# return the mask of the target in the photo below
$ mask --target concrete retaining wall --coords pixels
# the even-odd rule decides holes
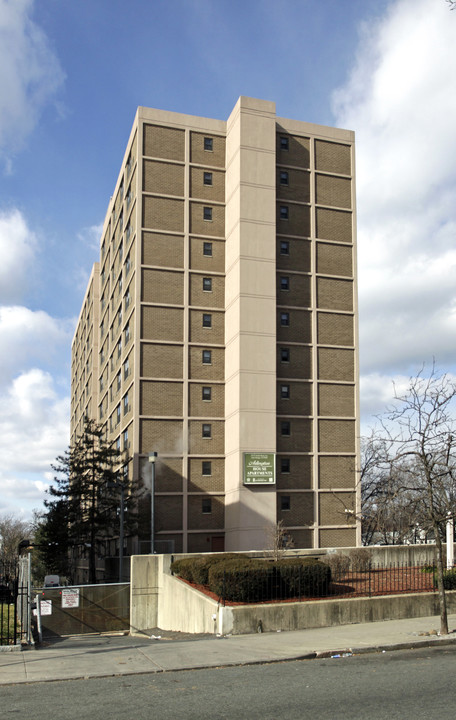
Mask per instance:
[[[173,555],[144,555],[131,557],[131,577],[130,624],[132,633],[142,633],[154,628],[192,633],[239,634],[336,626],[336,625],[438,615],[439,610],[437,593],[404,594],[366,598],[335,599],[289,603],[265,604],[224,607],[177,578],[171,575],[170,567]],[[435,546],[431,545],[397,546],[371,547],[372,562],[387,565],[395,563],[413,564],[432,563],[435,556]],[[456,591],[447,592],[448,612],[456,612]],[[290,551],[290,555],[323,555],[329,551],[311,550],[307,551]],[[351,548],[344,548],[339,551],[349,555]]]

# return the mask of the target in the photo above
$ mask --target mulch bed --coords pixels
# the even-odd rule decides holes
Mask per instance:
[[[305,596],[292,598],[267,600],[257,604],[288,603],[327,599],[346,599],[352,597],[366,597],[392,594],[430,592],[435,591],[433,572],[424,572],[422,567],[398,567],[383,569],[373,569],[369,571],[349,572],[344,574],[335,581],[331,582],[329,594],[323,597],[315,597]],[[207,586],[193,583],[179,578],[184,582],[217,602],[221,601],[221,598],[211,591]],[[240,606],[250,603],[227,601],[225,602],[225,606]]]

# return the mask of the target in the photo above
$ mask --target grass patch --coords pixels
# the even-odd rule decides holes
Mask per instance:
[[[0,603],[0,644],[5,645],[14,644],[14,604]]]

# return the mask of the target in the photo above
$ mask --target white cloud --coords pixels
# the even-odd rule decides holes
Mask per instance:
[[[23,298],[33,281],[33,265],[37,249],[37,242],[35,234],[28,227],[26,221],[20,211],[14,208],[6,211],[0,211],[0,256],[2,260],[0,267],[0,303],[11,304]]]
[[[68,348],[73,324],[68,321],[55,319],[43,311],[33,311],[25,307],[17,306],[0,307],[0,387],[11,380],[18,373],[32,367],[38,361],[44,364],[54,362],[62,346]]]
[[[335,93],[333,100],[337,124],[355,130],[357,145],[357,185],[361,371],[382,383],[395,374],[416,372],[424,361],[431,362],[434,355],[441,368],[451,369],[455,362],[453,348],[456,331],[456,208],[454,201],[456,190],[456,134],[453,127],[456,114],[456,77],[453,66],[456,19],[446,4],[427,0],[398,0],[389,4],[383,17],[362,27],[356,61],[347,83]],[[372,404],[366,399],[362,409],[369,412]]]
[[[2,409],[0,420],[0,452],[2,459],[0,474],[0,512],[30,512],[32,508],[41,506],[44,496],[44,492],[50,481],[50,467],[55,458],[65,450],[69,441],[69,397],[60,398],[54,381],[49,373],[36,368],[20,374],[6,391],[0,394]]]
[[[50,47],[48,39],[42,30],[31,18],[34,5],[33,0],[0,0],[0,149],[6,157],[5,162],[10,162],[10,154],[16,152],[22,145],[37,123],[43,109],[52,99],[63,83],[64,75],[57,59]]]

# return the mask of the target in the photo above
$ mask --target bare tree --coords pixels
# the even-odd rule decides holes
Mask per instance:
[[[378,467],[389,468],[388,477],[395,476],[395,497],[402,497],[413,511],[413,517],[425,527],[432,529],[436,541],[437,579],[440,609],[441,634],[448,634],[447,610],[444,583],[442,537],[447,519],[454,516],[456,511],[456,427],[453,413],[456,405],[456,385],[448,375],[437,375],[434,366],[427,378],[423,371],[409,380],[409,385],[404,394],[395,394],[395,403],[381,418],[381,433],[377,440],[384,444]]]
[[[284,556],[285,551],[294,547],[294,543],[292,538],[287,529],[284,525],[282,519],[280,521],[267,527],[266,529],[268,544],[267,551],[268,549],[276,562]]]
[[[28,539],[31,531],[31,523],[17,517],[12,514],[6,514],[0,517],[0,560],[5,564],[11,565],[15,562],[18,556],[18,546],[21,540]]]

